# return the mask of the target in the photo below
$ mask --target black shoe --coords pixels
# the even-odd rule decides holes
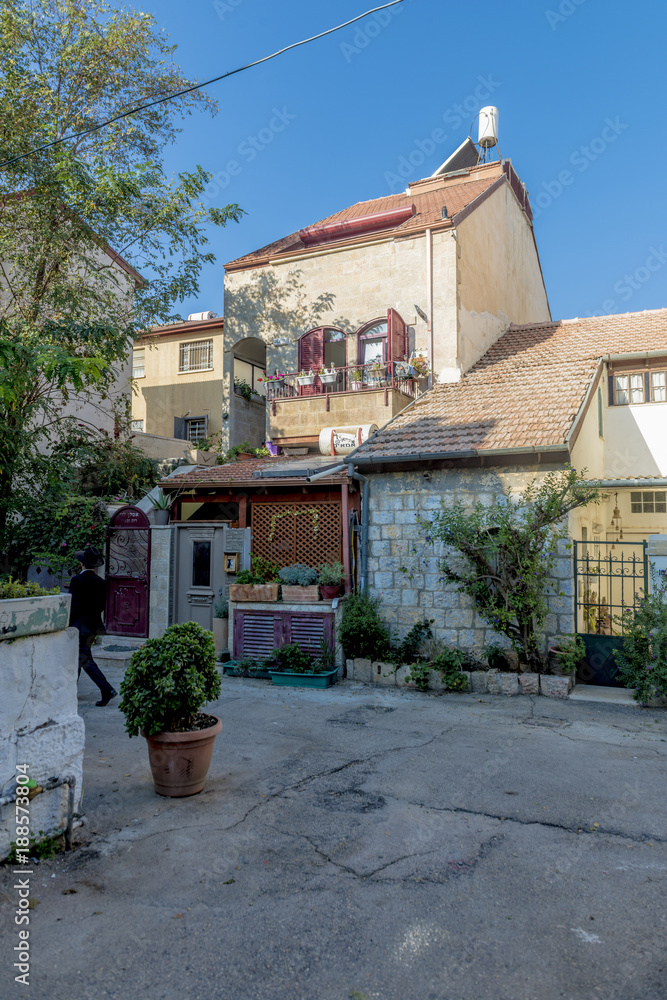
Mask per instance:
[[[96,706],[102,707],[108,705],[109,701],[116,697],[118,693],[115,689],[111,688],[108,693],[104,695],[100,700],[96,702]]]

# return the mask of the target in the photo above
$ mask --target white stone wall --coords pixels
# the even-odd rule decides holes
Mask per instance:
[[[151,526],[151,552],[149,606],[149,638],[161,637],[172,622],[173,590],[173,561],[174,531],[171,526],[155,526]]]
[[[416,622],[426,617],[435,619],[434,634],[439,641],[480,655],[486,643],[508,645],[475,610],[469,598],[444,582],[439,571],[438,550],[426,544],[417,520],[419,513],[426,518],[439,509],[443,498],[457,499],[472,507],[477,500],[488,503],[497,493],[522,489],[530,480],[551,470],[543,466],[540,471],[520,469],[432,470],[426,480],[422,471],[380,474],[370,474],[369,553],[368,566],[370,591],[382,599],[382,614],[400,637]],[[566,596],[549,595],[550,612],[546,622],[546,638],[572,632],[574,627],[574,591],[571,556],[563,544],[554,570],[560,589]]]
[[[29,635],[0,644],[0,798],[14,793],[18,765],[28,765],[28,776],[42,785],[50,778],[73,774],[76,779],[75,813],[80,808],[85,735],[84,722],[78,714],[77,693],[78,649],[78,632],[73,627],[58,631]],[[37,839],[66,828],[68,787],[62,786],[37,795],[30,803],[30,834]],[[15,807],[13,802],[0,807],[0,858],[7,857],[11,841],[16,839]]]

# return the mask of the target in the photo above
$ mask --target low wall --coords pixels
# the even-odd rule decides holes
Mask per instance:
[[[78,631],[67,627],[70,595],[0,601],[0,625],[11,630],[0,635],[0,800],[14,796],[17,775],[24,773],[42,787],[51,779],[73,775],[76,781],[75,812],[80,810],[85,733],[84,722],[78,714],[77,689],[78,655]],[[37,839],[64,829],[67,822],[68,786],[60,786],[36,795],[29,803],[30,837]],[[16,817],[14,800],[0,806],[0,858],[5,858],[9,852],[11,841],[16,840]],[[27,770],[17,771],[23,764]]]

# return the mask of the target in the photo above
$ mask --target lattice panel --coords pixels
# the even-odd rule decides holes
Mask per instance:
[[[342,559],[342,538],[341,505],[336,502],[306,502],[300,503],[255,503],[251,505],[252,517],[252,553],[272,560],[282,567],[296,562],[315,567],[320,563],[330,564]]]

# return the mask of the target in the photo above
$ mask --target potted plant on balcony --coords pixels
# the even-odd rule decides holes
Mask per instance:
[[[321,367],[318,374],[323,385],[332,385],[336,383],[337,379],[337,373],[333,364],[329,370],[325,366]]]
[[[151,500],[156,525],[164,526],[169,523],[170,515],[170,511],[172,504],[172,497],[166,494],[159,488],[157,493]]]
[[[243,570],[236,575],[235,583],[229,586],[229,600],[233,602],[244,602],[253,601],[274,602],[278,600],[279,586],[278,582],[268,582],[264,574],[247,570]]]
[[[282,593],[283,601],[289,603],[319,601],[319,590],[317,584],[318,576],[317,569],[298,563],[280,569],[278,574],[282,585]]]
[[[297,381],[300,386],[310,386],[314,384],[315,375],[311,368],[309,372],[301,370],[297,376]]]
[[[228,601],[221,596],[214,602],[212,623],[216,654],[228,649],[228,620],[229,608]]]
[[[345,578],[345,571],[343,566],[340,562],[336,562],[330,565],[321,563],[318,567],[320,591],[323,600],[332,600],[340,595]]]
[[[140,734],[147,740],[150,764],[156,791],[160,795],[180,797],[198,794],[203,788],[211,760],[214,738],[223,730],[220,718],[201,712],[202,705],[220,696],[221,680],[215,665],[214,636],[195,622],[190,621],[169,626],[162,637],[147,640],[143,646],[134,652],[121,685],[121,710],[125,716],[125,727],[130,737]]]
[[[351,368],[349,374],[351,387],[355,392],[363,388],[363,367],[357,367]]]

